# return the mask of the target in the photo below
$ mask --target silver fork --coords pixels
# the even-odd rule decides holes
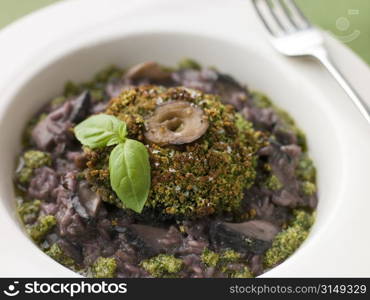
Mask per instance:
[[[331,59],[325,46],[323,36],[321,32],[311,24],[293,0],[252,0],[255,8],[260,18],[265,26],[271,37],[271,42],[274,48],[281,53],[287,56],[293,57],[308,56],[314,57],[322,63],[337,81],[351,99],[368,123],[370,123],[370,108],[361,98],[335,65]]]

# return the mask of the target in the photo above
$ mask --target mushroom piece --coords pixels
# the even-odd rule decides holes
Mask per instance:
[[[88,91],[84,91],[83,93],[79,95],[76,99],[72,101],[73,105],[73,108],[69,118],[70,122],[77,123],[81,121],[86,117],[89,112],[90,107],[91,103],[91,96],[89,92]]]
[[[242,223],[236,223],[216,222],[211,225],[210,231],[211,241],[213,245],[219,248],[224,249],[230,248],[242,253],[262,254],[270,247],[273,239],[279,230],[276,226],[266,221],[258,220],[255,220]]]
[[[66,255],[70,257],[78,264],[82,263],[83,262],[83,258],[81,249],[80,248],[69,241],[65,239],[61,239],[57,241],[57,243],[58,245]]]
[[[220,73],[212,69],[206,68],[201,70],[187,69],[181,69],[178,71],[172,73],[172,78],[176,85],[179,85],[194,89],[200,90],[204,92],[219,95],[221,98],[223,103],[233,105],[236,109],[240,111],[245,107],[248,102],[247,100],[250,96],[248,89],[242,86],[231,77],[228,75]]]
[[[168,230],[163,228],[148,226],[149,225],[132,224],[129,228],[135,232],[138,238],[139,238],[145,243],[146,247],[151,248],[153,252],[158,253],[166,248],[161,242],[164,238],[165,239],[168,233]]]
[[[84,218],[95,217],[99,209],[101,203],[101,199],[99,195],[90,189],[89,184],[85,181],[80,181],[78,188],[78,192],[76,196],[72,200],[72,204],[76,211],[80,216]]]
[[[158,227],[154,227],[149,225],[132,224],[126,227],[114,228],[119,232],[125,233],[127,239],[138,251],[142,257],[150,257],[159,254],[160,252],[167,251],[167,252],[175,248],[181,244],[181,234],[175,229],[171,227],[168,229]]]
[[[60,107],[51,113],[45,118],[36,124],[32,131],[32,138],[37,147],[41,150],[46,151],[52,150],[55,145],[55,139],[63,134],[70,126],[69,117],[73,108],[71,101],[67,101]]]
[[[159,105],[154,112],[154,113],[147,121],[147,129],[145,136],[148,141],[160,145],[165,145],[169,144],[178,145],[190,143],[200,138],[207,130],[209,126],[207,118],[204,114],[203,110],[195,105],[184,101],[169,101],[169,102]]]
[[[292,193],[285,189],[281,191],[280,194],[272,196],[272,202],[277,205],[287,207],[295,207],[299,201],[299,197],[297,193]]]
[[[82,205],[78,196],[73,196],[71,200],[72,205],[77,214],[84,219],[89,219],[90,217],[88,213],[87,212],[86,208]]]
[[[85,118],[89,112],[91,101],[89,92],[84,92],[75,99],[67,101],[61,106],[52,112],[44,119],[39,122],[32,130],[32,139],[40,150],[48,151],[52,150],[55,144],[59,143],[62,136],[68,135],[68,129],[70,129],[73,123],[79,122]]]
[[[272,241],[276,235],[279,231],[277,227],[274,225],[266,221],[260,220],[253,220],[248,222],[240,223],[224,223],[225,225],[234,230],[237,231],[246,236],[265,241]]]
[[[155,62],[149,61],[150,62],[145,62],[134,66],[128,70],[124,77],[124,79],[135,80],[146,78],[153,81],[160,81],[167,80],[171,78],[171,72],[165,70],[159,65]]]

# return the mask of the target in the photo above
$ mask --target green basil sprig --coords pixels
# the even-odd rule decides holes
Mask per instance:
[[[140,214],[148,197],[151,182],[150,173],[150,166],[148,152],[146,148],[141,142],[126,138],[127,134],[126,124],[114,116],[103,114],[99,114],[90,117],[76,126],[74,130],[76,138],[84,145],[92,149],[116,145],[112,151],[109,158],[109,163],[110,181],[112,188],[123,203],[125,207],[129,208]]]

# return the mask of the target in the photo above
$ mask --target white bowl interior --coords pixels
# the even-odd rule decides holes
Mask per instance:
[[[21,225],[15,213],[15,197],[12,182],[16,156],[20,150],[21,132],[26,122],[52,97],[59,94],[67,80],[88,80],[93,73],[110,64],[116,64],[126,68],[142,61],[154,60],[170,66],[183,57],[192,57],[207,66],[215,66],[220,70],[230,74],[242,83],[246,83],[252,89],[258,89],[268,94],[276,104],[288,111],[306,133],[309,142],[310,154],[318,169],[319,204],[316,223],[308,239],[297,252],[304,251],[310,243],[314,243],[320,233],[328,223],[335,208],[335,202],[341,191],[338,187],[342,182],[343,168],[338,162],[342,161],[341,146],[334,126],[330,121],[330,117],[320,104],[320,96],[310,92],[310,88],[299,74],[292,75],[283,65],[244,46],[224,40],[183,33],[157,33],[153,32],[122,36],[97,43],[86,44],[61,56],[52,57],[20,82],[14,83],[18,85],[17,92],[10,96],[0,116],[0,156],[2,160],[0,171],[0,190],[1,206],[5,206],[10,223],[14,224],[14,234],[18,234]],[[294,261],[295,254],[287,260],[299,264],[299,260]],[[35,246],[28,251],[29,255],[38,250]],[[55,263],[55,272],[62,267]],[[279,266],[273,270],[278,272]],[[24,240],[28,238],[24,233]]]

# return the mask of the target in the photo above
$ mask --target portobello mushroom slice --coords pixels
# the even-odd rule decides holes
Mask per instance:
[[[79,183],[77,197],[78,195],[79,202],[82,206],[88,217],[95,217],[99,209],[101,202],[101,198],[98,194],[91,190],[90,186],[86,181],[82,181]]]
[[[181,245],[181,234],[176,228],[172,227],[168,229],[147,225],[137,224],[132,224],[127,227],[123,228],[119,228],[118,231],[124,232],[129,242],[140,252],[141,256],[146,257],[150,257],[158,254],[162,252],[168,252],[177,247]]]
[[[88,115],[91,102],[89,92],[84,92],[75,99],[66,102],[60,107],[51,113],[44,119],[39,122],[32,130],[32,139],[38,148],[44,151],[52,150],[54,146],[58,143],[63,135],[68,135],[68,131],[71,127],[73,123],[77,123],[84,119]]]
[[[165,70],[165,69],[155,62],[151,61],[142,63],[139,64],[134,66],[128,70],[124,76],[124,79],[133,81],[143,79],[143,78],[148,79],[153,82],[159,82],[169,80],[171,77],[171,72]]]
[[[249,222],[238,223],[214,222],[210,228],[210,234],[211,242],[215,247],[223,249],[230,248],[241,253],[262,254],[270,247],[273,239],[279,231],[276,226],[266,221],[259,220],[247,221]]]
[[[190,143],[200,138],[207,130],[209,126],[207,118],[202,109],[195,105],[185,101],[169,101],[169,102],[159,105],[154,112],[154,113],[147,121],[147,129],[145,136],[148,141],[160,145],[166,145],[170,144],[175,145]]]
[[[77,123],[81,121],[88,115],[91,103],[91,97],[89,92],[88,91],[84,91],[83,93],[79,95],[76,99],[72,101],[73,107],[72,111],[70,115],[69,120],[73,123]]]

